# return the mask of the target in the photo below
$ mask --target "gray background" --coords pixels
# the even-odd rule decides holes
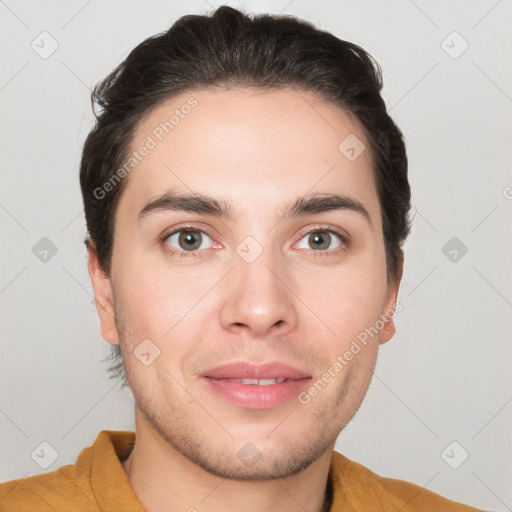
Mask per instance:
[[[397,334],[381,350],[373,382],[362,408],[339,438],[336,449],[383,475],[411,481],[448,497],[490,510],[512,510],[512,445],[511,326],[512,289],[510,220],[512,215],[511,136],[512,5],[510,1],[394,1],[390,2],[278,0],[227,3],[254,12],[282,12],[303,17],[343,38],[359,44],[375,56],[384,69],[384,97],[407,140],[415,214],[413,232],[406,246],[406,264],[400,295],[403,311],[396,316]],[[107,378],[102,360],[110,351],[100,335],[82,240],[86,232],[77,173],[81,146],[91,126],[90,87],[107,74],[145,37],[164,30],[183,13],[203,14],[222,3],[212,1],[69,1],[37,2],[0,0],[2,63],[0,76],[1,126],[1,174],[0,213],[2,260],[0,275],[1,351],[0,390],[0,481],[36,474],[74,462],[79,451],[92,443],[101,429],[133,429],[133,397]],[[58,252],[42,262],[33,249],[43,236],[51,240]]]

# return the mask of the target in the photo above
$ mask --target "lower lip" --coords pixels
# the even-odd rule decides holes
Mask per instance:
[[[294,380],[289,380],[279,383],[267,385],[247,385],[230,381],[229,379],[216,379],[204,377],[202,379],[214,392],[241,407],[249,409],[266,409],[276,407],[285,403],[292,399],[297,398],[298,394],[309,386],[311,378],[307,378]]]

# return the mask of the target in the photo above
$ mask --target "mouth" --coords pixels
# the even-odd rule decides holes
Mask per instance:
[[[238,362],[223,365],[209,370],[202,375],[200,380],[217,396],[234,405],[247,409],[268,409],[280,406],[297,397],[298,394],[310,385],[312,378],[305,372],[285,364],[276,362],[258,365],[248,362]]]

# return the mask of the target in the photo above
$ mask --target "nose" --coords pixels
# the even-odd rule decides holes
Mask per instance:
[[[286,271],[284,262],[278,267],[276,258],[264,257],[265,251],[255,262],[248,263],[237,256],[234,267],[229,276],[225,299],[222,306],[220,320],[223,328],[233,333],[240,334],[247,332],[251,337],[260,338],[279,334],[283,336],[295,328],[298,320],[297,309],[298,298],[294,294],[290,276]]]

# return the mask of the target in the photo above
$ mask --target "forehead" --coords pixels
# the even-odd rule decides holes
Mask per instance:
[[[180,94],[163,102],[146,115],[136,130],[130,149],[130,156],[137,152],[136,163],[129,172],[127,185],[118,208],[136,213],[149,201],[170,189],[182,192],[194,192],[228,198],[243,208],[249,208],[251,199],[253,208],[272,208],[277,204],[308,193],[340,193],[355,197],[366,205],[369,210],[379,210],[369,148],[364,132],[355,118],[335,105],[321,99],[309,92],[289,89],[260,90],[237,88],[224,90],[196,90]]]

